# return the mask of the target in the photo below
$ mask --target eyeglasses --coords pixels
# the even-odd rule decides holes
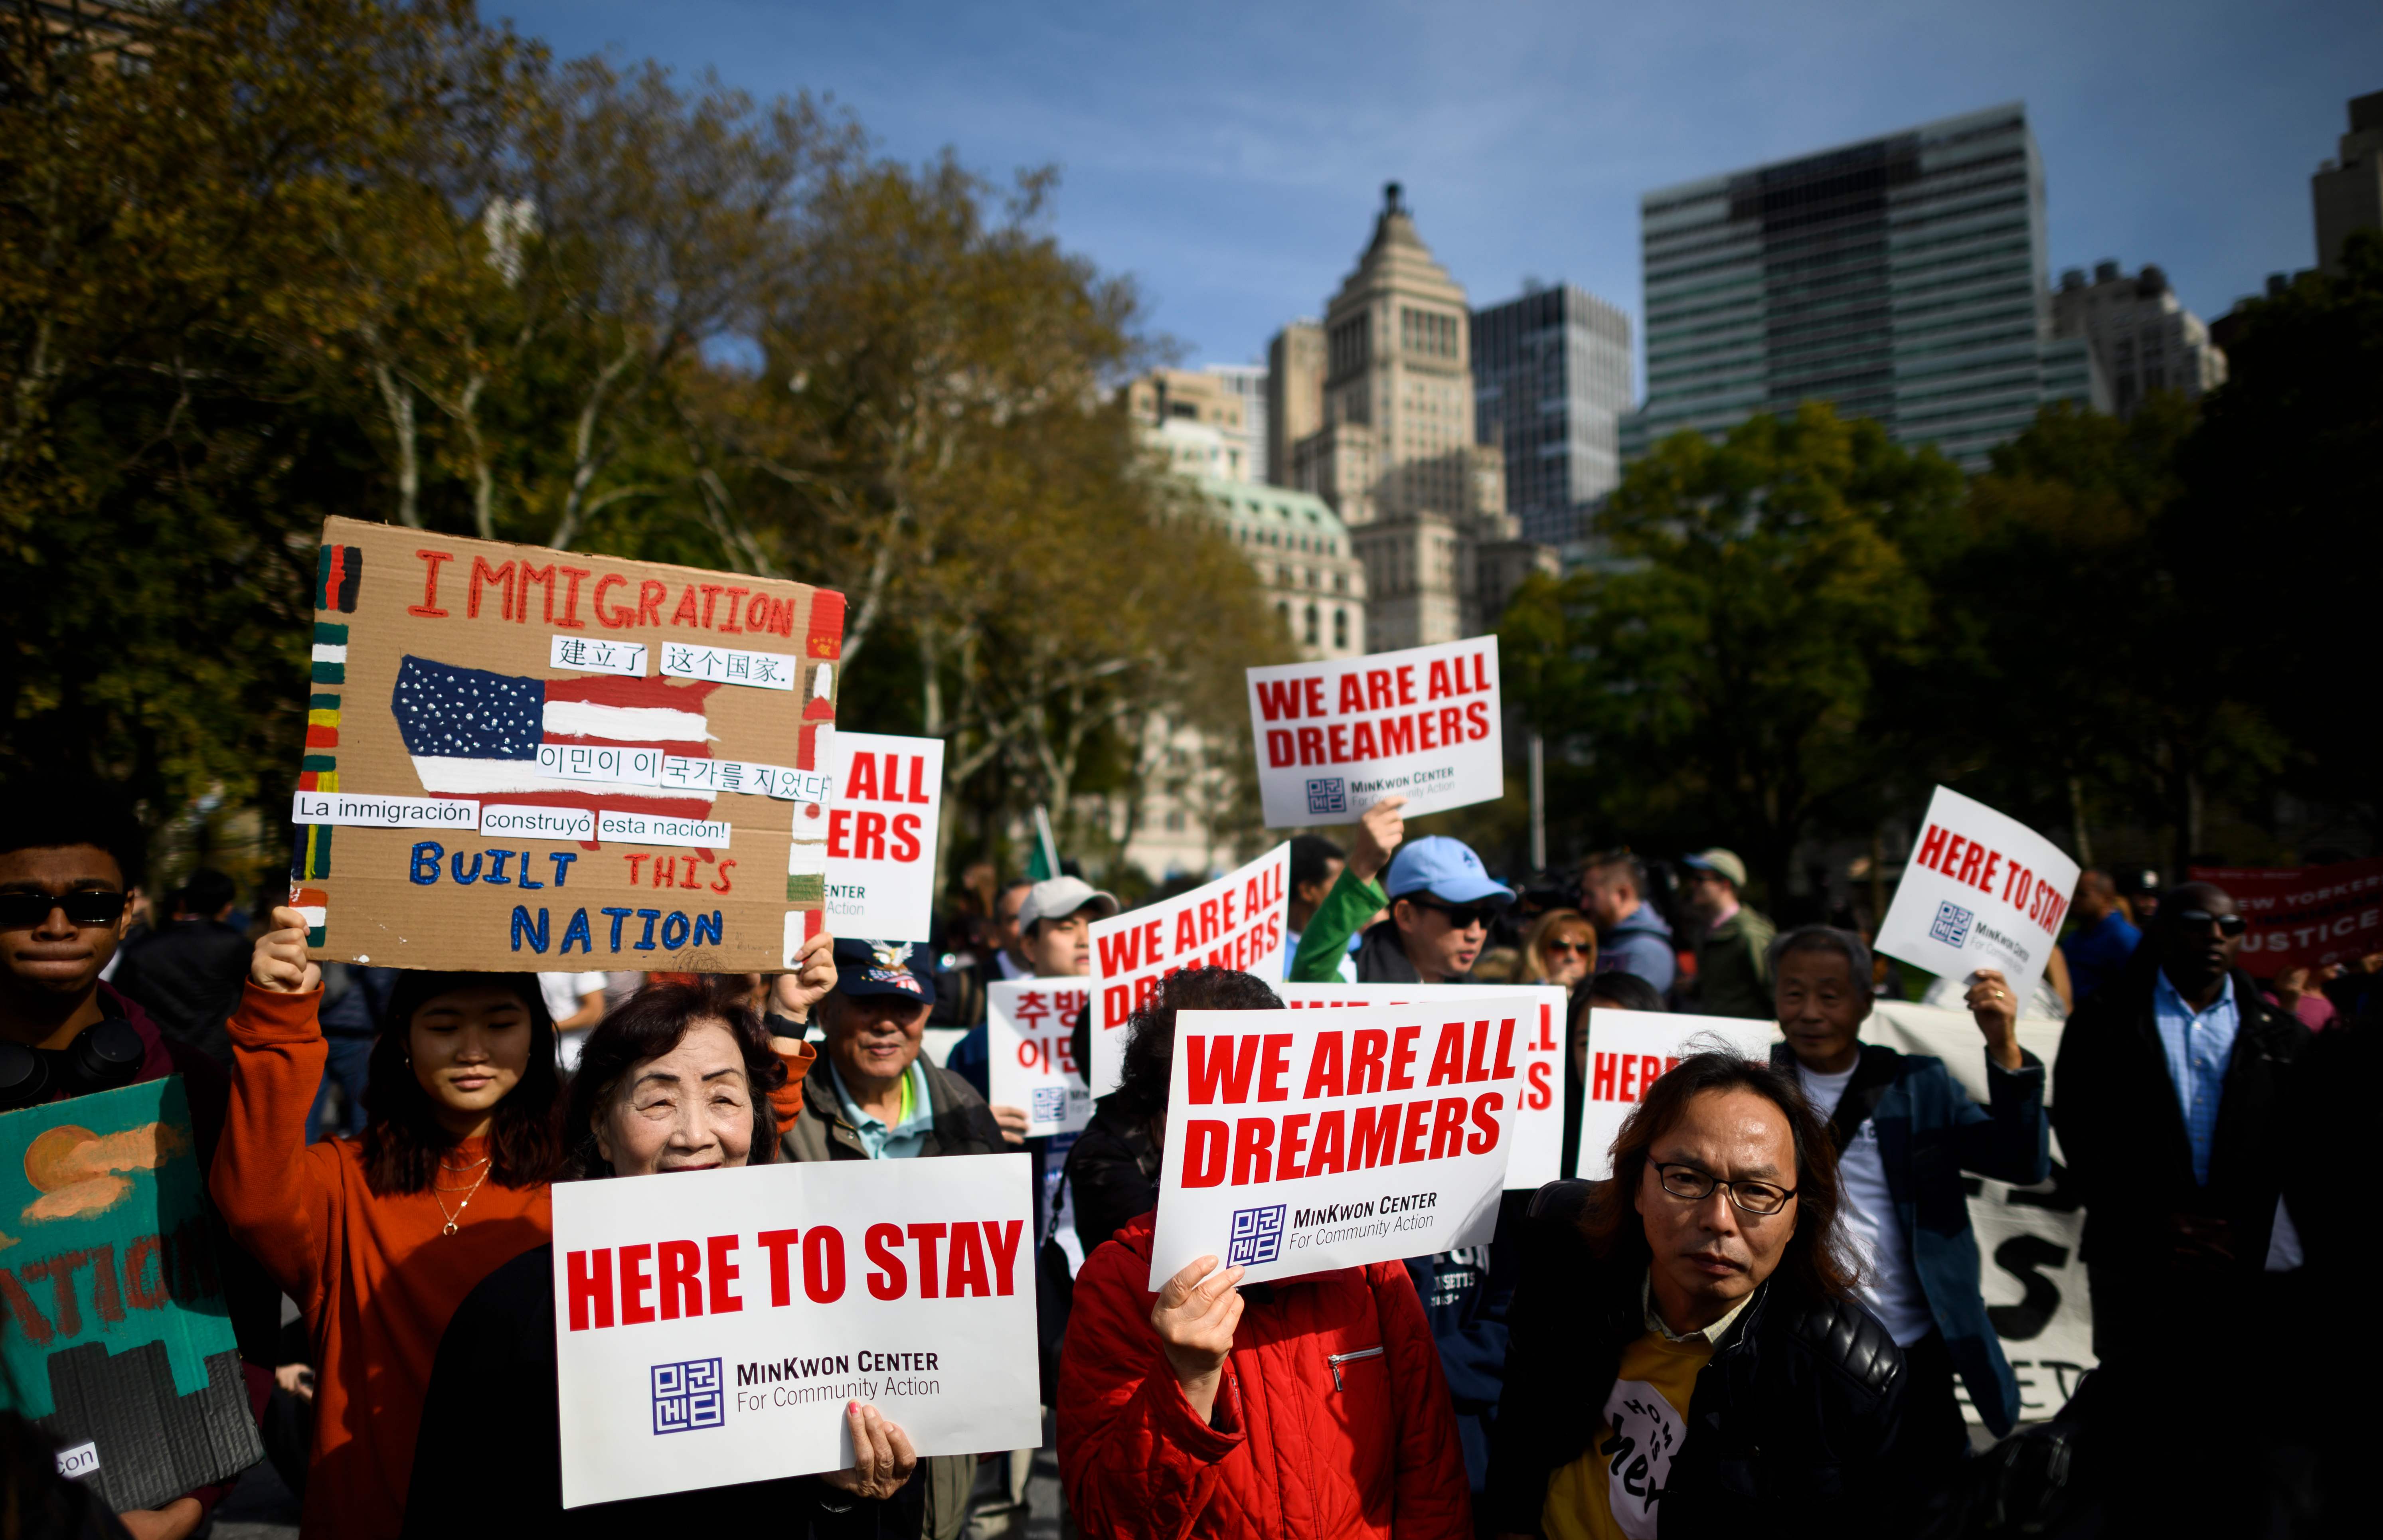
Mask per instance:
[[[1542,950],[1550,954],[1569,954],[1583,956],[1592,955],[1595,943],[1587,942],[1551,941],[1542,942]]]
[[[80,929],[113,925],[122,915],[129,900],[123,892],[100,889],[81,889],[56,895],[37,892],[19,891],[0,893],[0,930],[31,930],[44,923],[54,910],[63,910],[69,923]]]
[[[2183,927],[2196,930],[2215,925],[2220,937],[2230,939],[2244,934],[2247,929],[2247,920],[2239,914],[2215,916],[2204,910],[2189,909],[2175,912],[2174,918]]]
[[[1445,915],[1452,929],[1464,930],[1486,926],[1495,912],[1491,906],[1480,905],[1456,906],[1426,899],[1408,899],[1416,907],[1434,910]]]
[[[1672,1196],[1692,1201],[1709,1198],[1717,1188],[1724,1191],[1733,1205],[1747,1214],[1761,1216],[1776,1215],[1796,1194],[1796,1190],[1757,1181],[1723,1181],[1690,1164],[1658,1163],[1656,1168],[1661,1186]]]

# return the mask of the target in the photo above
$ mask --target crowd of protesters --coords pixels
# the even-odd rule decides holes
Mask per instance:
[[[1489,1245],[1254,1285],[1210,1256],[1148,1287],[1177,1012],[1277,1006],[1276,980],[1209,967],[1170,976],[1130,1027],[1120,1081],[1079,1136],[1030,1140],[1025,1112],[989,1102],[985,984],[1086,975],[1092,926],[1121,906],[1073,874],[1003,884],[973,871],[961,924],[935,949],[818,935],[779,977],[455,974],[316,965],[296,910],[245,920],[229,881],[204,869],[162,902],[142,901],[138,834],[96,800],[64,794],[0,825],[0,1048],[32,1066],[113,1031],[132,1079],[183,1075],[210,1192],[232,1247],[223,1275],[249,1394],[314,1537],[644,1534],[672,1523],[849,1536],[1022,1536],[1032,1450],[923,1458],[879,1407],[851,1406],[849,1470],[565,1510],[561,1501],[549,1192],[554,1183],[792,1161],[957,1159],[1023,1149],[1038,1171],[1043,1398],[1056,1423],[1065,1534],[1142,1537],[2078,1534],[2321,1534],[2347,1530],[2374,1420],[2362,1407],[2372,1350],[2347,1304],[2361,1231],[2338,1188],[2364,1150],[2377,967],[2257,981],[2236,965],[2246,927],[2228,893],[2193,881],[2156,895],[2086,871],[2056,963],[2030,1000],[1991,968],[1928,990],[1977,1026],[1984,1101],[1939,1060],[1863,1041],[1876,1002],[1901,983],[1856,924],[1777,926],[1748,901],[1746,864],[1721,847],[1684,856],[1661,874],[1624,849],[1590,856],[1562,881],[1503,882],[1460,840],[1406,837],[1398,798],[1370,807],[1340,844],[1311,834],[1292,842],[1287,978],[1303,983],[1550,984],[1570,1000],[1563,1179],[1506,1199]],[[2058,1135],[2061,1201],[2082,1202],[2096,1368],[2048,1423],[2021,1425],[2019,1386],[1989,1317],[1969,1201],[1978,1180],[2045,1184]],[[1612,1142],[1609,1179],[1574,1177],[1592,1018],[1601,1010],[1760,1017],[1781,1035],[1767,1062],[1697,1052],[1651,1083]],[[7,1423],[8,1538],[54,1531],[181,1540],[207,1523],[220,1486],[114,1516],[68,1494],[19,1498],[26,1430]],[[2053,1066],[2021,1045],[2020,1020],[2063,1019]],[[963,1029],[941,1064],[924,1048],[930,1023]]]

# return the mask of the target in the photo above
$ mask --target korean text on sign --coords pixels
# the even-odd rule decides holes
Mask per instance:
[[[1092,924],[1093,1093],[1096,1098],[1116,1090],[1121,1071],[1123,1033],[1134,1011],[1152,1000],[1165,976],[1192,967],[1219,967],[1247,972],[1270,980],[1281,978],[1287,930],[1289,845],[1286,842],[1235,871],[1181,895]]]
[[[987,985],[991,1103],[1027,1110],[1031,1138],[1081,1130],[1090,1120],[1093,1094],[1073,1055],[1073,1032],[1090,999],[1085,981],[1079,979],[997,980]]]

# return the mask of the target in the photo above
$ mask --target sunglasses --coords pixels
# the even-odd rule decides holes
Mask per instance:
[[[82,889],[57,895],[24,891],[0,893],[0,930],[30,930],[43,925],[54,910],[63,910],[69,923],[80,929],[112,925],[123,915],[129,899],[123,892],[100,889]]]
[[[1487,926],[1496,911],[1492,906],[1481,905],[1456,906],[1427,899],[1409,899],[1417,907],[1434,910],[1444,915],[1452,929],[1464,930]]]
[[[1593,943],[1583,942],[1554,941],[1542,942],[1542,950],[1550,954],[1568,954],[1586,956],[1593,953]]]
[[[2248,928],[2246,919],[2239,915],[2214,916],[2202,909],[2178,910],[2174,918],[2182,926],[2189,929],[2199,930],[2214,924],[2221,937],[2229,939],[2243,935]]]

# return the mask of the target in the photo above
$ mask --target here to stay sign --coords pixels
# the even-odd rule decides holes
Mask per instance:
[[[1921,833],[1877,936],[1877,950],[1940,977],[1959,979],[1981,967],[1998,968],[2022,1004],[2031,996],[2043,973],[2080,874],[2080,866],[2041,834],[1983,805],[1939,785],[1932,795]]]
[[[1560,1096],[1568,1005],[1566,991],[1558,986],[1352,984],[1335,981],[1326,983],[1287,982],[1274,986],[1287,1006],[1297,1008],[1339,1008],[1392,1004],[1432,1004],[1436,996],[1495,1001],[1516,1024],[1514,1041],[1522,1079],[1515,1092],[1519,1124],[1504,1180],[1509,1189],[1532,1190],[1560,1177],[1563,1116]]]
[[[1090,932],[1093,950],[1091,979],[1093,1096],[1105,1096],[1117,1088],[1121,1077],[1123,1032],[1135,1010],[1150,1002],[1167,975],[1200,967],[1222,967],[1276,981],[1285,973],[1289,859],[1287,841],[1237,870],[1186,893],[1093,923]]]
[[[1080,1131],[1089,1123],[1093,1097],[1073,1056],[1072,1031],[1090,1000],[1087,980],[1078,978],[996,980],[987,985],[990,1103],[1016,1107],[1028,1111],[1030,1138]]]
[[[1178,1016],[1150,1287],[1154,1288],[1204,1254],[1246,1269],[1252,1282],[1434,1253],[1491,1240],[1518,1118],[1522,1026],[1510,1004],[1456,993],[1426,1004],[1262,1011],[1182,1012]]]
[[[1611,1148],[1624,1121],[1659,1078],[1692,1053],[1721,1050],[1752,1060],[1766,1060],[1777,1029],[1772,1022],[1757,1019],[1599,1008],[1591,1011],[1587,1041],[1588,1061],[1576,1155],[1576,1175],[1586,1180],[1603,1180],[1611,1175]]]
[[[1271,828],[1354,823],[1372,804],[1392,795],[1406,795],[1408,818],[1499,798],[1504,791],[1497,638],[1493,635],[1359,658],[1249,669],[1247,678],[1266,823]]]
[[[825,927],[837,936],[923,942],[930,939],[944,745],[943,740],[839,732],[834,733],[827,755],[833,778],[832,797],[823,810],[814,805],[798,810],[798,816],[825,816]]]
[[[553,1260],[564,1507],[843,1469],[853,1460],[844,1412],[848,1401],[870,1402],[906,1430],[920,1456],[1031,1447],[1039,1436],[1030,1164],[1023,1154],[951,1160],[791,1164],[555,1185]]]

